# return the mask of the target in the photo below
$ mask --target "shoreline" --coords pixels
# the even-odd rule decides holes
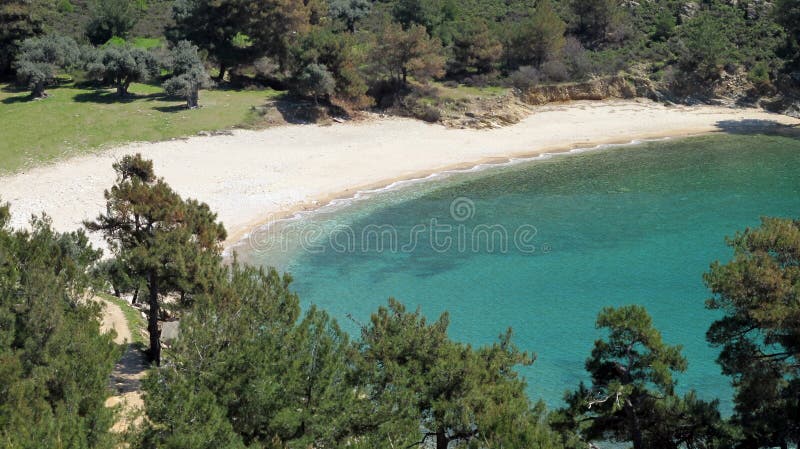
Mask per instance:
[[[267,220],[261,219],[247,224],[235,233],[229,232],[228,238],[223,244],[226,254],[238,247],[244,246],[252,234],[262,229],[267,228],[279,222],[297,220],[334,206],[339,202],[349,202],[358,201],[361,195],[365,195],[392,190],[404,187],[408,184],[425,183],[446,175],[480,171],[518,163],[532,163],[547,155],[560,156],[572,154],[576,150],[587,152],[599,150],[609,147],[626,147],[651,142],[704,136],[718,134],[726,134],[721,130],[711,130],[664,135],[658,134],[633,137],[629,139],[597,142],[589,142],[584,145],[567,145],[544,148],[531,152],[523,152],[501,157],[492,157],[470,162],[465,162],[412,174],[406,177],[393,178],[344,190],[336,193],[325,194],[317,198],[293,205],[288,208],[272,212]]]
[[[105,209],[103,192],[115,182],[111,165],[125,154],[138,153],[154,162],[157,175],[164,178],[180,195],[207,203],[229,230],[225,248],[238,247],[245,237],[265,224],[322,208],[332,202],[346,200],[364,192],[449,171],[473,169],[484,164],[497,165],[516,159],[531,159],[546,153],[562,153],[576,149],[670,137],[675,138],[720,132],[756,132],[760,129],[780,130],[800,127],[800,120],[755,109],[708,106],[667,106],[647,100],[607,100],[570,102],[533,108],[531,115],[515,125],[489,130],[453,129],[405,118],[385,118],[327,126],[313,125],[290,125],[258,131],[237,130],[231,135],[197,137],[153,143],[135,143],[69,159],[0,177],[0,202],[11,202],[12,228],[26,228],[31,215],[47,212],[56,231],[73,231]],[[89,235],[94,244],[105,247],[99,235]]]

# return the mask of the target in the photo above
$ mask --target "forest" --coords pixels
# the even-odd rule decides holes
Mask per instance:
[[[29,231],[9,228],[9,205],[0,207],[0,441],[8,448],[113,448],[123,444],[135,448],[306,448],[310,447],[583,448],[614,440],[636,448],[731,448],[794,447],[800,440],[800,333],[797,294],[800,253],[800,221],[771,218],[728,239],[732,260],[712,263],[703,278],[710,292],[706,307],[721,312],[706,333],[707,342],[720,350],[718,363],[735,388],[733,416],[721,416],[717,401],[703,401],[695,391],[676,393],[676,378],[689,364],[680,347],[663,340],[645,308],[635,305],[603,308],[595,324],[602,334],[584,363],[589,383],[565,386],[564,406],[552,411],[526,393],[526,382],[514,368],[535,363],[535,354],[514,344],[513,331],[499,329],[496,343],[477,347],[450,339],[448,313],[433,320],[393,299],[375,311],[356,336],[347,335],[329,314],[314,307],[301,308],[290,275],[237,262],[223,263],[220,246],[227,233],[206,204],[179,196],[154,170],[152,162],[132,154],[114,164],[117,180],[105,193],[106,211],[73,233],[54,232],[47,216],[33,217]],[[144,419],[121,434],[109,430],[122,411],[103,405],[111,393],[107,381],[121,350],[99,327],[100,306],[90,298],[103,291],[134,295],[147,304],[150,368],[144,381]],[[181,337],[162,354],[160,319],[167,313],[181,315]],[[88,243],[87,232],[99,233],[106,239],[112,257],[106,258]]]
[[[426,85],[433,80],[453,86],[487,87],[501,86],[524,90],[540,84],[574,82],[621,74],[648,81],[674,99],[705,100],[732,93],[749,99],[795,93],[798,81],[800,5],[796,0],[701,0],[648,0],[640,2],[613,0],[256,0],[6,0],[0,7],[0,74],[30,89],[32,97],[44,97],[46,87],[57,83],[59,74],[69,73],[77,80],[114,87],[122,98],[132,82],[145,81],[162,84],[166,92],[186,99],[188,108],[199,106],[198,90],[216,85],[259,86],[291,91],[293,95],[345,111],[400,104],[425,107],[412,101],[426,95]],[[436,115],[430,107],[416,115]]]

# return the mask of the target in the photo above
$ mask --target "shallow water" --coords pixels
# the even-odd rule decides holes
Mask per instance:
[[[678,377],[680,390],[697,389],[703,398],[721,398],[723,411],[730,411],[731,386],[714,362],[717,352],[706,343],[704,335],[715,314],[703,308],[708,295],[701,278],[711,262],[731,256],[723,238],[759,222],[759,216],[798,217],[800,209],[800,141],[785,137],[722,135],[660,142],[600,150],[463,174],[451,174],[334,208],[265,230],[246,259],[290,271],[304,306],[315,303],[331,312],[351,332],[391,295],[433,317],[447,310],[450,314],[452,338],[476,344],[490,343],[510,325],[514,330],[517,345],[538,355],[534,366],[520,370],[528,380],[531,398],[542,398],[552,407],[559,406],[564,391],[587,379],[582,366],[600,332],[594,328],[594,318],[604,305],[644,304],[668,343],[683,345],[690,369]]]

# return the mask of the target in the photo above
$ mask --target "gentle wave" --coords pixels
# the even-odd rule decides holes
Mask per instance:
[[[635,139],[627,143],[611,144],[600,144],[595,146],[575,148],[567,151],[547,152],[528,157],[513,157],[504,162],[489,162],[477,164],[469,168],[444,170],[422,177],[395,181],[383,187],[357,191],[351,197],[337,198],[310,210],[299,211],[288,217],[272,220],[258,226],[249,232],[243,235],[241,239],[224,250],[223,257],[229,258],[236,249],[246,246],[253,233],[268,232],[275,226],[298,221],[312,217],[318,214],[325,214],[333,212],[340,208],[348,207],[356,202],[369,199],[379,194],[397,190],[433,180],[444,179],[453,175],[476,173],[491,169],[508,167],[550,159],[554,157],[566,156],[608,149],[641,145],[641,144],[671,140],[671,137],[653,139]]]

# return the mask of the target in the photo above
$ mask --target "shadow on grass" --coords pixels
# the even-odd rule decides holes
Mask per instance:
[[[29,89],[25,87],[21,86],[17,84],[10,84],[3,86],[1,90],[4,92],[11,93],[18,93],[29,92]]]
[[[25,95],[17,96],[5,98],[2,101],[3,104],[11,104],[24,103],[31,102],[37,100],[41,100],[28,94]]]
[[[715,126],[722,131],[730,134],[741,135],[774,135],[787,137],[800,138],[800,126],[796,125],[787,125],[773,120],[755,119],[742,119],[740,120],[725,120],[717,122]]]
[[[119,96],[116,91],[100,90],[95,90],[95,91],[77,94],[73,97],[74,101],[81,103],[89,103],[87,102],[102,104],[125,103],[129,103],[140,100],[151,100],[160,99],[164,97],[164,93],[155,93],[143,95],[138,95],[134,93],[129,93],[125,96]]]
[[[154,107],[153,109],[160,112],[165,113],[175,113],[188,110],[187,106],[184,104],[180,104],[176,105],[162,106]]]

